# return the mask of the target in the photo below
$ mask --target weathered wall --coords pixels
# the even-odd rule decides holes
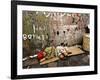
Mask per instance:
[[[69,46],[83,42],[82,41],[82,37],[85,30],[84,29],[87,25],[88,27],[89,21],[89,14],[86,14],[82,13],[84,14],[74,13],[65,13],[67,14],[63,13],[55,13],[57,12],[53,13],[52,14],[50,17],[50,26],[49,24],[50,30],[50,36],[51,40],[54,40],[54,44],[57,45],[58,45],[63,42],[66,44],[66,42]]]

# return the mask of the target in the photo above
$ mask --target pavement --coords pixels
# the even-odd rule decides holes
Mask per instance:
[[[90,58],[89,52],[85,52],[84,54],[74,55],[76,56],[65,57],[62,61],[61,59],[57,61],[46,64],[42,65],[41,66],[37,58],[31,59],[24,61],[23,62],[23,67],[24,69],[37,68],[43,68],[56,67],[65,67],[78,66],[86,66],[90,64],[90,60],[89,62]]]

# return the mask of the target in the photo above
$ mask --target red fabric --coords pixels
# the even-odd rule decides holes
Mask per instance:
[[[36,54],[39,56],[37,56],[39,60],[43,58],[44,57],[43,52],[44,51],[41,51]]]

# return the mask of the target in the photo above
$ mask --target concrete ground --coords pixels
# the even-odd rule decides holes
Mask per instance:
[[[26,69],[35,68],[43,68],[56,67],[65,67],[78,66],[85,66],[89,65],[90,61],[89,63],[90,57],[89,52],[84,52],[86,53],[78,55],[67,57],[66,57],[62,60],[60,60],[46,64],[42,65],[40,65],[38,60],[36,58],[32,59],[30,59],[26,61],[23,62],[23,67],[24,69],[28,68]]]

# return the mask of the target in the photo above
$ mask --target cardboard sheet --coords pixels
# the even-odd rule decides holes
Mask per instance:
[[[71,47],[70,48],[69,46],[68,51],[72,53],[70,54],[65,53],[66,56],[72,56],[82,54],[84,53],[84,51],[77,47],[73,46]],[[54,57],[54,58],[47,60],[44,61],[39,64],[41,65],[45,64],[59,60],[59,57]]]

